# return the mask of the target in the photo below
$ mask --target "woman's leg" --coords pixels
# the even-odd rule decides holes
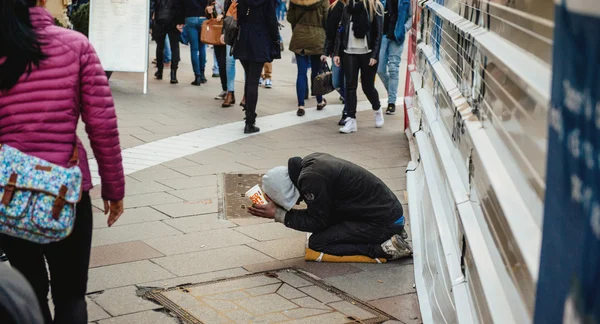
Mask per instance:
[[[305,107],[305,96],[307,85],[308,87],[306,77],[308,70],[309,59],[308,56],[301,55],[299,54],[295,54],[296,58],[297,66],[297,74],[296,87],[297,95],[298,107]]]
[[[178,67],[178,63],[180,62],[180,51],[179,42],[180,32],[175,28],[177,27],[173,27],[168,33],[168,37],[170,45],[171,53],[171,69],[175,71]]]
[[[363,92],[364,92],[372,106],[372,110],[379,110],[381,106],[378,92],[375,87],[375,77],[377,73],[378,65],[376,64],[373,66],[369,66],[370,54],[364,54],[359,56],[359,61],[361,73],[361,80]]]
[[[62,241],[44,246],[43,249],[49,266],[52,290],[52,296],[55,307],[55,323],[86,324],[88,320],[85,297],[87,287],[93,224],[93,216],[91,200],[88,192],[83,192],[81,201],[77,205],[75,225],[72,234]]]
[[[246,78],[247,85],[246,98],[246,125],[254,125],[257,117],[256,113],[256,109],[258,98],[258,85],[261,73],[264,63],[254,62],[249,62],[246,71],[247,71]]]
[[[227,90],[230,92],[235,92],[235,87],[236,67],[236,62],[235,58],[231,55],[230,54],[231,49],[230,45],[227,45],[226,53],[226,57],[227,85]]]
[[[219,72],[221,83],[222,88],[223,92],[228,90],[226,67],[226,46],[224,45],[222,46],[214,46],[214,50],[216,59],[217,61],[217,65],[219,68]]]
[[[168,34],[167,33],[165,41],[164,54],[164,63],[171,63],[171,48]]]
[[[311,71],[311,80],[314,80],[316,76],[320,74],[322,71],[322,64],[319,55],[311,55],[310,57]],[[320,105],[323,101],[323,96],[316,96],[317,100],[317,101]]]
[[[344,57],[344,62],[343,66],[345,74],[346,82],[346,96],[345,101],[348,117],[352,118],[356,118],[357,100],[357,94],[358,78],[360,67],[360,56],[356,55],[346,54]]]
[[[200,51],[199,30],[200,28],[197,23],[197,18],[192,17],[190,18],[186,18],[185,23],[186,34],[188,38],[190,49],[191,60],[193,71],[196,76],[200,76],[200,64],[199,49]]]

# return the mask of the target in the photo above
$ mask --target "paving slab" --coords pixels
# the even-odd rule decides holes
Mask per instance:
[[[248,310],[252,313],[258,315],[262,315],[270,313],[279,312],[286,310],[297,308],[298,306],[277,294],[267,294],[269,295],[259,296],[243,299],[237,302],[241,306]]]
[[[347,301],[340,301],[336,302],[330,303],[328,305],[338,311],[347,316],[355,318],[357,320],[365,320],[370,319],[376,317],[375,315]]]
[[[240,226],[246,226],[262,224],[269,223],[273,223],[274,221],[270,219],[267,219],[259,217],[253,217],[249,216],[245,218],[236,218],[230,219],[230,221]]]
[[[422,323],[419,308],[418,298],[416,293],[409,294],[371,301],[370,304],[380,309],[393,316],[405,324],[418,324]]]
[[[224,228],[228,228],[237,226],[236,224],[230,221],[222,219],[219,219],[219,215],[215,213],[216,214],[210,214],[194,216],[183,217],[174,219],[169,219],[162,221],[165,223],[185,233],[190,233],[207,231]]]
[[[214,174],[225,173],[231,173],[235,172],[242,171],[252,170],[252,168],[235,162],[224,162],[220,164],[206,165],[194,166],[190,167],[174,168],[179,172],[185,175],[190,176],[197,176]]]
[[[213,249],[256,242],[255,240],[236,231],[227,228],[223,228],[205,232],[201,232],[153,239],[145,240],[145,243],[159,251],[165,255],[174,255]]]
[[[140,207],[155,205],[166,204],[177,202],[181,202],[181,199],[164,192],[157,193],[152,193],[135,195],[126,197],[124,201],[124,206],[126,209]],[[93,200],[93,205],[103,210],[104,203],[101,199]]]
[[[299,319],[331,312],[329,310],[325,310],[308,308],[296,308],[298,309],[287,310],[282,312],[282,314],[290,318],[295,319]]]
[[[120,243],[94,247],[91,249],[90,264],[90,268],[98,267],[122,263],[150,259],[164,256],[163,254],[144,243],[140,241],[134,241],[132,242]]]
[[[89,269],[88,292],[94,292],[107,289],[121,287],[139,283],[159,280],[173,278],[175,275],[161,267],[149,261],[138,261],[127,263]]]
[[[321,302],[325,304],[327,304],[338,301],[341,301],[341,298],[329,292],[322,288],[315,286],[309,286],[307,287],[299,288],[299,290],[308,295]]]
[[[94,322],[99,320],[106,319],[111,317],[108,313],[94,302],[88,298],[86,297],[87,310],[88,316],[88,321],[90,322]],[[53,306],[52,304],[51,310],[53,311]]]
[[[163,312],[156,311],[148,311],[122,316],[116,317],[99,321],[99,324],[172,324],[178,324],[179,321]]]
[[[413,265],[406,265],[386,269],[372,271],[368,271],[342,276],[327,278],[326,281],[336,287],[359,299],[367,301],[411,293],[415,292],[414,285]]]
[[[306,297],[306,294],[295,288],[294,288],[287,284],[282,284],[277,291],[277,295],[278,294],[287,299],[294,299],[299,298]]]
[[[352,264],[344,263],[326,263],[307,261],[303,258],[299,258],[288,260],[282,261],[289,267],[294,267],[312,274],[320,278],[326,278],[350,274],[359,272],[363,271]]]
[[[299,235],[291,237],[277,240],[259,242],[248,244],[251,247],[278,260],[288,260],[286,259],[301,257],[305,255],[306,235]]]
[[[206,273],[198,274],[197,275],[185,276],[162,280],[137,284],[138,287],[154,287],[166,289],[182,285],[189,285],[193,284],[206,282],[214,280],[222,279],[240,276],[248,274],[249,272],[240,267],[241,268],[235,268]]]
[[[99,229],[94,230],[92,241],[92,246],[97,246],[142,240],[146,239],[178,235],[183,233],[170,226],[159,221],[155,222],[152,222],[126,225]]]
[[[290,267],[285,262],[281,261],[272,261],[268,262],[254,264],[246,265],[243,268],[252,273],[264,272],[265,271],[277,270],[286,268]]]
[[[217,197],[213,197],[209,198],[191,201],[187,201],[175,203],[156,205],[151,206],[157,210],[171,217],[181,217],[205,214],[217,213],[219,209],[219,201]]]
[[[337,313],[331,313],[304,318],[292,321],[286,322],[292,324],[312,324],[335,323],[347,323],[349,322],[348,318],[344,315],[336,312]]]
[[[176,171],[173,169],[162,166],[156,166],[140,171],[136,172],[130,175],[133,178],[142,182],[147,181],[162,180],[166,179],[181,178],[185,177],[186,175]]]
[[[137,296],[137,286],[128,286],[119,288],[111,289],[106,290],[100,294],[94,295],[90,297],[92,300],[113,316],[117,316],[135,313],[148,310],[162,308],[162,306]]]
[[[170,190],[170,188],[166,186],[155,181],[139,181],[141,182],[126,183],[126,196],[150,193],[162,192]]]
[[[182,199],[185,201],[196,201],[202,199],[214,197],[217,195],[218,190],[216,184],[215,186],[211,186],[185,189],[169,191],[167,192],[172,195]]]
[[[157,180],[157,182],[161,183],[173,189],[179,190],[183,189],[196,188],[210,186],[215,186],[217,183],[217,175],[205,175],[203,176],[190,177],[180,178],[173,178],[169,179]]]
[[[268,241],[286,238],[295,237],[299,237],[301,236],[305,238],[307,234],[290,229],[286,227],[282,224],[271,221],[270,223],[267,223],[236,228],[236,230],[255,239],[259,241]]]
[[[170,218],[162,213],[152,208],[148,207],[140,207],[138,208],[131,208],[125,209],[123,215],[119,219],[113,226],[114,227],[125,225],[150,222],[163,220]],[[102,213],[94,213],[94,228],[107,228],[107,216]]]
[[[271,261],[274,260],[268,256],[246,246],[235,246],[225,248],[177,255],[154,259],[154,262],[175,274],[179,276],[183,276],[239,267],[249,264]]]

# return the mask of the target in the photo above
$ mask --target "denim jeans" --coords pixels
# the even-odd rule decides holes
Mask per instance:
[[[227,91],[232,92],[236,91],[235,90],[235,86],[236,68],[236,62],[235,58],[231,55],[231,46],[227,44],[226,53],[226,63],[227,85]]]
[[[388,94],[388,103],[392,104],[396,104],[398,88],[399,86],[399,73],[401,57],[403,50],[403,44],[401,44],[384,36],[382,40],[381,48],[379,58],[379,68],[377,72],[385,87]]]
[[[214,61],[212,70],[213,74],[220,74],[219,63],[218,65],[217,55],[215,50],[213,46],[213,59]]]
[[[205,71],[206,57],[206,45],[200,42],[200,35],[202,23],[207,19],[204,17],[189,17],[185,19],[185,24],[186,34],[189,40],[191,54],[191,58],[194,74],[198,75]]]
[[[344,71],[342,65],[339,66],[339,67],[334,64],[333,59],[331,64],[332,72],[332,80],[334,88],[339,90],[337,90],[341,97],[345,100],[346,96],[345,77]],[[345,106],[344,104],[343,115],[347,115],[346,105]]]
[[[169,38],[167,33],[165,39],[164,58],[164,63],[170,63],[171,61],[171,50]]]
[[[299,107],[305,107],[305,97],[308,90],[308,82],[307,73],[310,66],[311,70],[311,80],[315,78],[321,71],[321,66],[320,55],[305,55],[295,54],[296,58],[297,65],[298,71],[296,83],[296,87],[298,103]],[[317,96],[317,102],[322,103],[324,97],[321,96]]]

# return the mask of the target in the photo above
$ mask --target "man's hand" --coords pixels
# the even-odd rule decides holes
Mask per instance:
[[[372,58],[371,58],[369,62],[369,66],[375,66],[377,64],[377,60]]]
[[[104,200],[104,214],[106,215],[110,214],[109,215],[107,223],[110,228],[120,217],[123,214],[124,210],[123,204],[123,200],[116,202]]]
[[[341,61],[340,56],[334,56],[334,63],[338,68],[341,64]]]
[[[274,202],[270,201],[269,202],[269,203],[265,205],[258,205],[254,204],[250,207],[248,207],[248,213],[249,213],[254,216],[270,219],[274,219],[277,210],[277,206]]]

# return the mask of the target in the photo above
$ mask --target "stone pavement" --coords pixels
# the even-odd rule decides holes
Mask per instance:
[[[295,267],[323,279],[327,283],[395,317],[402,323],[420,323],[417,297],[415,293],[412,260],[380,264],[325,264],[304,262],[303,257],[306,235],[286,228],[271,221],[251,217],[226,219],[223,207],[222,173],[261,173],[277,165],[284,165],[291,156],[302,156],[315,152],[326,152],[359,164],[381,177],[406,205],[405,168],[409,160],[408,144],[403,132],[403,113],[387,118],[385,128],[375,129],[371,111],[359,112],[359,132],[351,135],[338,135],[337,116],[315,120],[236,140],[132,173],[127,176],[126,212],[115,226],[107,229],[105,216],[99,212],[102,204],[97,187],[91,192],[95,205],[93,246],[88,292],[90,323],[178,323],[161,306],[140,297],[152,287],[163,289],[270,270]],[[243,116],[239,106],[223,110],[213,97],[221,90],[217,78],[198,88],[188,84],[192,79],[188,48],[182,47],[183,62],[180,67],[179,85],[171,85],[166,81],[151,81],[150,94],[141,95],[141,75],[114,73],[111,83],[117,106],[122,145],[124,149],[190,132],[240,121]],[[274,89],[260,89],[258,116],[271,116],[295,110],[295,66],[290,63],[290,53],[285,51],[283,59],[274,63]],[[238,66],[237,85],[238,102],[242,95],[243,70]],[[326,108],[340,111],[336,94],[327,96],[331,105]],[[378,81],[381,96],[385,98],[385,92]],[[313,106],[317,103],[312,98],[306,105]],[[209,54],[208,68],[213,66]]]

